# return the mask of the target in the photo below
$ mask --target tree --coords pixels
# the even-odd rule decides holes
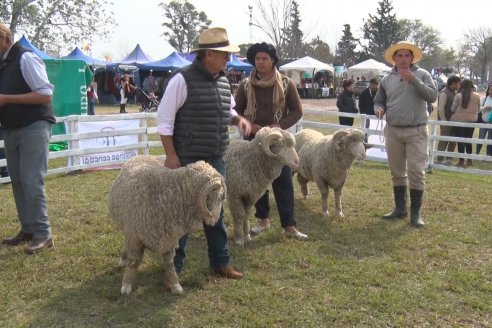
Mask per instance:
[[[254,17],[252,24],[262,29],[281,56],[284,56],[287,37],[285,32],[290,28],[290,17],[292,4],[292,0],[271,0],[267,8],[262,0],[257,0],[257,5],[260,13],[259,18]]]
[[[168,20],[161,25],[169,30],[163,33],[171,45],[179,52],[184,53],[188,53],[193,49],[197,47],[199,34],[210,26],[211,22],[203,11],[198,12],[193,4],[187,1],[173,0],[168,4],[162,3],[158,4],[164,9],[164,17]]]
[[[389,0],[384,0],[378,2],[379,6],[377,10],[377,15],[369,14],[369,19],[363,24],[363,37],[365,41],[365,44],[361,44],[367,54],[371,57],[379,61],[384,61],[384,52],[389,46],[403,39],[399,24],[395,14],[392,13],[393,9],[392,2]]]
[[[0,19],[6,22],[10,22],[10,28],[14,34],[25,34],[33,44],[45,51],[49,50],[57,51],[69,45],[78,44],[85,40],[89,40],[95,36],[106,36],[109,32],[109,28],[116,23],[112,18],[112,12],[107,12],[105,8],[106,1],[100,0],[2,0],[0,3]]]
[[[315,38],[309,43],[305,45],[306,52],[305,54],[326,63],[332,62],[333,60],[333,55],[328,44],[321,40],[319,36]]]
[[[424,56],[419,65],[429,70],[442,64],[439,62],[442,42],[439,31],[432,27],[424,24],[420,20],[416,19],[416,20],[403,19],[399,20],[400,30],[402,34],[402,40],[406,40],[410,41],[419,47],[422,51]]]
[[[285,58],[295,59],[300,57],[304,54],[303,33],[300,29],[300,22],[301,22],[299,9],[298,5],[296,1],[292,1],[290,13],[290,23],[285,31],[285,38],[286,42],[285,49],[284,53],[281,55]]]
[[[470,62],[470,68],[480,77],[482,82],[486,81],[487,75],[488,66],[492,61],[492,29],[485,27],[479,27],[479,28],[471,30],[465,33],[463,42],[464,48],[468,50],[468,56],[474,60]]]
[[[240,44],[239,47],[240,49],[238,55],[240,57],[246,57],[247,50],[254,44],[252,43],[247,43],[243,44]]]
[[[351,66],[355,64],[357,59],[356,53],[355,48],[356,50],[358,40],[354,38],[352,33],[350,24],[344,24],[343,34],[340,40],[337,45],[337,48],[334,60],[335,65],[340,65]]]

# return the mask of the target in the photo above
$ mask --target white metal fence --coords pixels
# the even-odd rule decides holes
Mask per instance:
[[[150,141],[148,136],[157,135],[157,127],[148,125],[148,121],[156,118],[157,113],[133,113],[120,115],[70,116],[57,118],[57,122],[67,124],[70,128],[71,133],[52,136],[50,142],[54,143],[61,142],[68,142],[68,150],[54,151],[50,152],[49,157],[50,162],[56,159],[65,158],[67,164],[60,167],[48,169],[48,175],[63,173],[85,169],[105,167],[124,163],[126,159],[116,161],[87,164],[80,164],[80,155],[95,154],[137,149],[140,154],[149,154],[150,148],[162,147],[160,140]],[[430,120],[429,125],[429,152],[428,171],[434,168],[451,171],[461,171],[480,174],[492,175],[492,169],[465,168],[467,169],[450,166],[433,164],[436,156],[443,156],[492,162],[492,156],[451,153],[437,151],[437,142],[440,140],[460,142],[469,142],[475,144],[481,144],[485,147],[492,144],[492,140],[482,139],[468,139],[453,137],[441,137],[438,132],[438,126],[443,124],[451,126],[463,126],[479,128],[491,128],[490,124],[465,123],[436,121]],[[77,122],[94,122],[128,120],[136,120],[140,120],[140,127],[132,129],[126,129],[85,133],[79,133],[77,129]],[[111,137],[124,135],[139,135],[137,144],[109,146],[101,148],[93,148],[81,149],[79,143],[81,139]],[[337,111],[315,110],[305,110],[305,114],[325,115],[337,117],[339,116],[360,118],[360,129],[370,135],[382,135],[382,130],[365,128],[365,121],[376,117],[360,114],[341,113]],[[334,123],[325,123],[314,121],[301,120],[292,130],[296,131],[305,128],[330,129],[334,130],[344,127]],[[373,161],[386,162],[386,160],[368,156],[366,160]],[[231,138],[239,137],[237,130],[231,130]],[[10,178],[0,178],[0,183],[10,182]],[[6,159],[0,160],[0,166],[6,166]],[[0,139],[0,148],[5,147]],[[384,144],[375,146],[384,149]]]

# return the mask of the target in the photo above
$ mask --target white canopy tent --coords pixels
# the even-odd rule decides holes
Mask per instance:
[[[347,69],[347,76],[350,77],[354,76],[355,77],[364,77],[367,79],[373,78],[390,71],[391,67],[388,66],[383,63],[377,61],[373,59],[369,59],[367,60],[352,66]]]
[[[315,88],[314,84],[306,85],[302,86],[303,74],[305,72],[310,74],[314,79],[316,72],[323,71],[328,71],[334,74],[334,66],[327,64],[308,56],[307,56],[286,64],[279,67],[279,70],[283,72],[290,78],[291,78],[298,88],[304,87],[309,88]]]

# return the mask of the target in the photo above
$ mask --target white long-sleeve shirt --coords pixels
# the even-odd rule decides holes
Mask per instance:
[[[43,95],[53,96],[54,85],[50,83],[46,71],[45,64],[34,52],[28,51],[21,56],[20,63],[20,68],[24,79],[31,90]],[[5,59],[10,51],[10,47],[3,55],[3,59]]]
[[[181,108],[187,99],[187,84],[182,74],[178,73],[174,77],[170,79],[165,92],[159,104],[157,116],[157,131],[159,135],[172,136],[174,131],[174,126],[176,114],[179,108]],[[235,104],[234,97],[231,96],[231,100],[230,121],[239,114],[234,110]]]

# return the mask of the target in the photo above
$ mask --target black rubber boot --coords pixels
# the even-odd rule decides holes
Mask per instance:
[[[408,214],[406,206],[407,202],[407,186],[393,186],[394,194],[395,208],[390,212],[382,216],[382,219],[389,220],[406,218]]]
[[[418,228],[422,228],[425,224],[421,216],[420,211],[422,203],[422,199],[424,191],[422,190],[410,189],[410,197],[411,203],[410,207],[411,213],[411,224]]]
[[[120,104],[120,113],[127,113],[125,109],[126,108],[126,104]]]

